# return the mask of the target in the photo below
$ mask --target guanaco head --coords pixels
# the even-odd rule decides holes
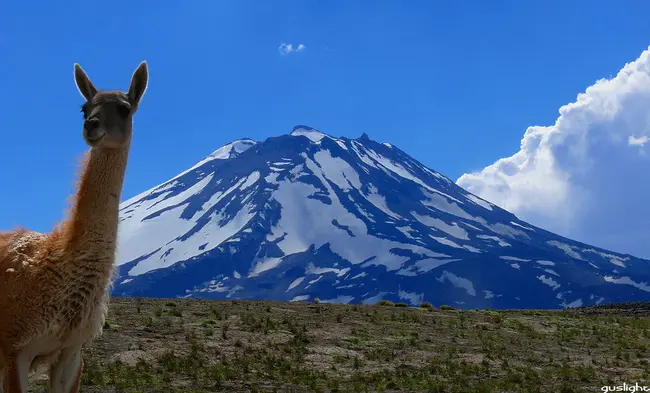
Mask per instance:
[[[75,63],[74,68],[75,83],[79,91],[86,101],[82,107],[84,121],[83,128],[83,136],[88,145],[94,148],[116,148],[130,144],[132,132],[133,116],[147,87],[148,79],[148,71],[147,64],[144,60],[133,74],[128,92],[116,91],[101,91],[95,87],[79,64]]]

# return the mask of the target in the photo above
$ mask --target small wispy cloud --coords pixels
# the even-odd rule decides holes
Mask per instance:
[[[295,46],[292,44],[281,43],[281,44],[278,49],[281,55],[287,55],[291,53],[304,51],[307,47],[303,44],[297,44],[299,45]]]
[[[638,138],[637,138],[633,136],[629,136],[628,140],[628,144],[631,146],[644,146],[648,141],[649,140],[647,136],[642,136]]]

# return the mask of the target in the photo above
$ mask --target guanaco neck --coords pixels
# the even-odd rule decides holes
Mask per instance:
[[[119,216],[119,203],[128,159],[129,145],[118,148],[93,148],[86,154],[85,161],[79,181],[78,190],[73,203],[69,218],[65,224],[65,239],[67,256],[73,260],[78,260],[91,265],[96,262],[107,267],[113,264],[115,257],[117,235]]]

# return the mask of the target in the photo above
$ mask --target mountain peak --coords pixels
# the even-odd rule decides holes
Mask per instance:
[[[316,143],[321,141],[324,137],[329,136],[309,126],[301,125],[295,125],[290,135],[293,136],[302,136],[306,137],[312,141]]]
[[[232,158],[238,154],[240,154],[247,150],[251,147],[257,144],[257,142],[249,138],[242,138],[225,145],[211,153],[206,159],[227,159]]]
[[[174,180],[192,171],[213,160],[225,160],[233,158],[259,143],[249,138],[244,138],[235,140],[219,148],[198,162],[193,166],[169,180],[170,181]]]
[[[299,130],[316,130],[315,128],[305,125],[295,125],[292,130],[292,132]]]

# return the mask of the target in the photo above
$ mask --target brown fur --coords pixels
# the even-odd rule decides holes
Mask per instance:
[[[27,374],[40,366],[49,367],[50,391],[54,393],[77,393],[83,364],[80,353],[82,346],[101,333],[107,311],[108,296],[114,270],[119,203],[129,151],[132,128],[132,117],[147,86],[148,74],[144,61],[134,73],[128,95],[121,92],[97,91],[80,67],[75,64],[75,81],[80,92],[87,100],[85,111],[84,136],[91,148],[85,157],[75,195],[67,218],[49,234],[39,234],[22,228],[0,235],[0,393],[27,393]],[[124,101],[129,108],[128,113],[118,111],[114,103]],[[86,127],[92,121],[96,122],[97,127]]]

